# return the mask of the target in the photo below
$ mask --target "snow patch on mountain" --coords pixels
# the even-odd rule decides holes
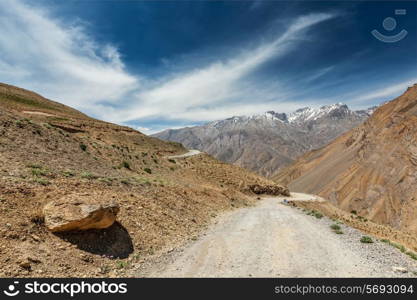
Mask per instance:
[[[372,107],[366,110],[351,111],[345,103],[334,103],[336,104],[327,105],[316,108],[307,107],[301,108],[289,114],[272,111],[268,111],[264,113],[247,116],[236,116],[223,120],[210,122],[206,125],[215,126],[219,126],[225,122],[238,123],[246,123],[252,120],[278,122],[297,125],[317,120],[324,117],[330,117],[336,119],[346,117],[350,115],[359,117],[364,116],[369,116],[374,112],[377,107]]]
[[[325,116],[330,115],[337,111],[341,115],[347,115],[354,112],[351,111],[346,104],[340,103],[335,104],[323,106],[319,108],[313,108],[307,107],[299,109],[292,113],[290,113],[288,117],[289,123],[303,123],[309,121],[313,121]]]

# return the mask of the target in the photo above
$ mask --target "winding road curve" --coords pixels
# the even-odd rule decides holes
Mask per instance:
[[[380,242],[365,245],[358,241],[363,234],[353,228],[343,227],[345,235],[337,235],[330,229],[331,221],[325,218],[318,219],[283,203],[283,199],[305,201],[322,201],[315,196],[302,194],[293,194],[292,198],[266,198],[260,201],[256,206],[238,209],[224,214],[218,218],[216,223],[203,235],[184,249],[164,258],[164,262],[155,265],[144,273],[137,275],[152,277],[379,277],[400,276],[392,271],[393,264],[399,265],[405,259],[403,254]]]
[[[165,158],[172,159],[184,158],[196,155],[203,153],[204,152],[199,151],[199,150],[192,149],[190,150],[186,153],[185,154],[170,156],[168,156]]]

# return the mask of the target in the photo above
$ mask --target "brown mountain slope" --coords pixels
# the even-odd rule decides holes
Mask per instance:
[[[128,269],[142,262],[152,254],[169,249],[190,239],[220,211],[250,204],[253,198],[247,187],[253,184],[273,184],[273,182],[235,166],[222,163],[205,154],[173,160],[165,156],[187,152],[180,144],[148,137],[130,128],[95,120],[77,111],[28,91],[7,85],[0,84],[0,209],[2,220],[0,227],[0,276],[61,276],[123,276]],[[86,199],[115,199],[120,206],[117,222],[107,229],[59,234],[48,232],[43,223],[42,208],[46,203],[69,195]]]
[[[407,90],[403,95],[377,109],[372,116],[365,123],[343,135],[327,146],[318,150],[310,152],[299,159],[294,164],[278,173],[273,177],[276,182],[289,183],[290,190],[318,194],[329,199],[340,208],[349,211],[355,210],[361,215],[380,223],[387,224],[395,228],[414,233],[417,232],[417,93],[417,84]]]

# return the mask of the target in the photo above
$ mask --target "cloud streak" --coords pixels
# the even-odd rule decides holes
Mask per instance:
[[[51,99],[55,99],[99,118],[119,123],[152,120],[178,120],[191,123],[211,120],[228,117],[232,115],[261,112],[281,105],[273,102],[278,95],[285,97],[288,91],[275,80],[272,88],[249,78],[257,69],[271,60],[282,57],[303,39],[303,33],[312,26],[334,17],[333,14],[317,13],[299,17],[289,22],[285,30],[277,37],[256,47],[238,50],[236,56],[210,62],[205,66],[178,73],[169,74],[158,80],[135,74],[130,74],[126,69],[119,51],[114,45],[97,43],[87,32],[82,24],[67,24],[53,17],[48,9],[44,7],[30,5],[25,1],[2,0],[0,4],[0,80],[38,92]],[[293,106],[286,102],[286,108]]]
[[[252,102],[258,96],[264,103],[276,97],[278,82],[274,82],[275,88],[273,95],[267,95],[263,92],[256,91],[255,84],[246,77],[271,59],[283,56],[300,40],[304,31],[311,26],[334,17],[332,14],[318,13],[300,17],[291,23],[285,31],[277,38],[268,43],[263,44],[254,49],[247,49],[235,57],[220,61],[214,62],[202,68],[183,73],[175,74],[159,83],[154,87],[142,89],[135,93],[132,102],[125,111],[117,111],[112,114],[112,120],[118,122],[146,118],[155,118],[160,117],[171,119],[179,119],[193,121],[207,121],[228,116],[232,113],[236,114],[247,112],[248,108],[258,110],[262,107],[266,108],[266,105],[258,105]],[[281,89],[280,96],[284,96],[285,90]],[[230,109],[230,103],[234,103],[233,109]],[[243,103],[253,100],[250,104]],[[161,116],[161,109],[164,114]]]
[[[355,95],[353,103],[358,104],[362,103],[366,107],[368,102],[374,100],[379,100],[379,102],[384,102],[382,101],[390,100],[394,97],[398,96],[404,92],[409,87],[417,83],[417,77],[412,79],[405,82],[397,83],[387,86],[375,90],[370,93],[360,94],[362,95]]]
[[[126,72],[118,50],[113,45],[102,45],[95,42],[93,38],[87,35],[83,27],[76,24],[64,24],[50,16],[47,10],[37,6],[33,6],[21,1],[1,0],[0,5],[0,79],[41,93],[50,98],[59,100],[69,105],[88,111],[97,103],[101,101],[119,101],[123,95],[139,86],[139,79]]]

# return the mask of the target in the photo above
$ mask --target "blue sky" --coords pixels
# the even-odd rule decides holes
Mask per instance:
[[[236,115],[261,113],[270,110],[289,112],[304,106],[320,106],[341,101],[356,109],[365,108],[393,98],[417,81],[417,2],[381,1],[360,2],[356,1],[290,1],[108,1],[0,0],[0,81],[36,91],[47,97],[69,105],[97,118],[137,128],[145,133],[203,123]],[[405,38],[395,43],[383,43],[371,35],[373,28],[386,35],[395,35],[403,29],[409,32]],[[381,24],[386,17],[395,18],[397,27],[387,31]],[[395,15],[395,9],[406,9],[406,15]]]

